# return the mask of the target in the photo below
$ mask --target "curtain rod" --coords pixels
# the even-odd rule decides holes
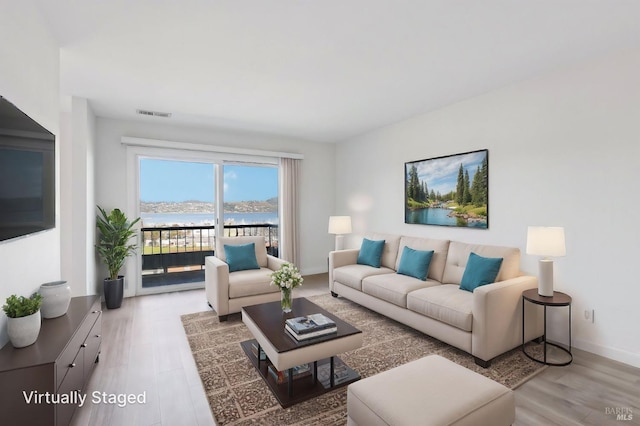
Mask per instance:
[[[206,144],[182,142],[143,138],[124,136],[120,139],[122,144],[128,146],[136,146],[162,148],[177,149],[197,151],[238,154],[258,156],[283,158],[304,159],[304,155],[296,153],[263,150],[244,148],[226,147]]]

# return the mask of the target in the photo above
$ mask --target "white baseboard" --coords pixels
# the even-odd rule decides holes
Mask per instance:
[[[302,275],[312,275],[324,273],[327,273],[328,271],[327,267],[319,266],[315,267],[312,267],[304,268],[301,272]]]
[[[640,368],[640,354],[599,345],[578,339],[573,339],[572,345],[577,348],[592,353],[620,362],[630,365],[634,367]]]

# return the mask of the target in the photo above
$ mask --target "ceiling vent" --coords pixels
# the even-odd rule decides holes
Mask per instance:
[[[171,113],[161,112],[155,111],[143,110],[137,109],[135,113],[146,116],[151,116],[158,117],[169,118],[171,117]]]

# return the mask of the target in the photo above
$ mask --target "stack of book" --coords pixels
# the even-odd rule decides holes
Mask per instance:
[[[277,384],[282,384],[288,382],[288,370],[280,371],[276,369],[273,365],[269,365],[268,370],[270,374],[275,380]],[[293,380],[295,380],[312,375],[310,364],[303,364],[293,368]]]
[[[346,382],[354,380],[357,375],[351,375],[350,370],[340,359],[336,359],[334,369],[334,386],[336,386]],[[330,367],[328,363],[318,367],[318,380],[328,385],[330,384]]]
[[[334,321],[322,314],[319,313],[310,315],[288,319],[285,323],[285,328],[297,341],[305,340],[326,335],[337,332],[337,327]]]

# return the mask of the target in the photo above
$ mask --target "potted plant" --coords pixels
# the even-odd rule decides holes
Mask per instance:
[[[137,218],[130,222],[122,211],[116,208],[109,213],[99,206],[97,206],[99,213],[96,217],[96,225],[99,232],[98,241],[96,245],[97,251],[107,267],[109,273],[109,277],[104,279],[103,285],[106,305],[108,309],[115,309],[120,307],[123,299],[124,276],[118,274],[124,265],[126,258],[134,253],[137,247],[136,243],[130,244],[129,242],[136,234],[134,227],[141,218]]]
[[[41,319],[40,310],[42,299],[41,294],[35,293],[31,297],[27,298],[23,296],[17,297],[15,294],[8,297],[5,304],[2,308],[8,318],[7,327],[7,332],[12,345],[16,348],[20,348],[28,346],[34,343],[37,339],[41,326]]]

